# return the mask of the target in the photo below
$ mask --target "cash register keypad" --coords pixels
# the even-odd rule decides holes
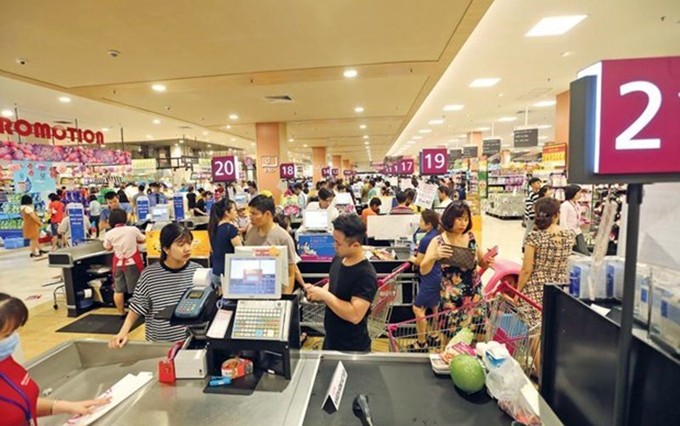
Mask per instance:
[[[285,304],[280,301],[252,301],[240,300],[236,312],[232,333],[232,339],[273,340],[281,340],[281,330],[285,312],[284,308]]]

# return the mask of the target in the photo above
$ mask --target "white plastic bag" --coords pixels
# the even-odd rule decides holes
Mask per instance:
[[[509,358],[498,367],[490,370],[486,377],[486,384],[489,394],[497,400],[500,408],[515,420],[530,426],[537,426],[542,424],[539,415],[529,402],[523,389],[526,386],[532,386],[524,374],[519,364],[513,359]]]

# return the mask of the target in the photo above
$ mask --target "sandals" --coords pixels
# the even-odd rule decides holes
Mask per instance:
[[[409,344],[407,348],[409,352],[421,352],[425,353],[429,352],[429,347],[427,342],[423,343],[416,341],[415,343]]]

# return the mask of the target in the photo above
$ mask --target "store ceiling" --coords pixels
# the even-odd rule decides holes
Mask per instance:
[[[328,154],[339,154],[356,162],[381,159],[415,112],[486,11],[492,0],[398,0],[364,1],[328,0],[313,3],[305,0],[168,2],[157,0],[141,3],[130,0],[106,3],[69,0],[58,2],[11,2],[3,6],[3,15],[22,18],[5,20],[0,44],[0,74],[82,97],[147,113],[162,120],[175,120],[238,139],[254,140],[256,122],[286,122],[291,154],[309,153],[312,146],[328,146]],[[293,103],[267,103],[264,97],[290,95]],[[161,83],[168,88],[163,94],[150,90],[153,83]],[[349,67],[359,72],[356,78],[348,79],[342,75]],[[111,48],[121,52],[115,59],[107,53]],[[357,105],[365,108],[361,114],[354,111]],[[17,64],[18,57],[26,60],[26,65]],[[367,135],[371,151],[364,149]],[[239,119],[230,119],[229,114],[237,114]]]

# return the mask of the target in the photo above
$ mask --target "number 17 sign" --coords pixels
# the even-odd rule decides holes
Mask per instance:
[[[420,171],[422,175],[437,175],[446,174],[448,171],[448,153],[446,148],[434,148],[430,149],[422,149],[420,157]]]

